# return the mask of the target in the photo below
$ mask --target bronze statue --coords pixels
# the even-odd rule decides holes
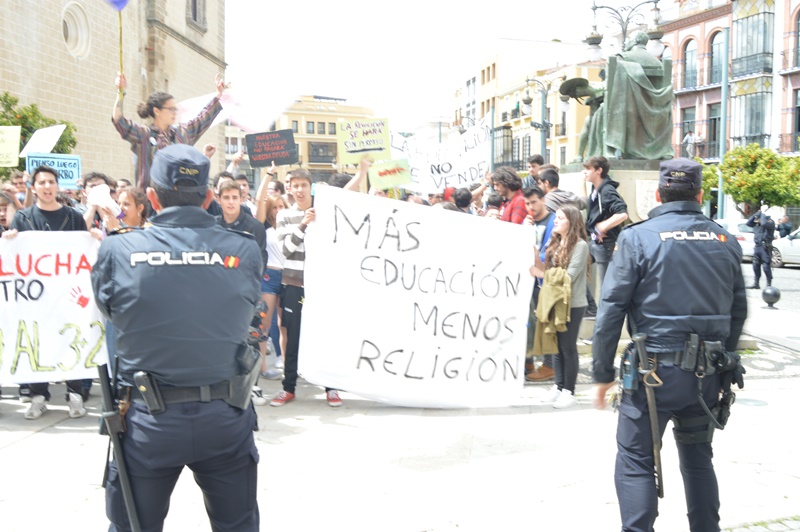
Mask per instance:
[[[609,57],[608,62],[605,91],[591,87],[587,80],[579,77],[561,84],[560,92],[578,100],[587,98],[582,102],[592,108],[583,129],[579,143],[578,161],[593,156],[603,156],[611,158],[657,160],[673,158],[673,151],[671,143],[672,127],[671,113],[673,97],[670,60],[661,61],[646,51],[645,46],[649,39],[646,33],[638,31],[632,35],[625,52]]]

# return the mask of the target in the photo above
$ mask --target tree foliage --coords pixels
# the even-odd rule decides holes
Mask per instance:
[[[66,124],[65,129],[52,151],[54,153],[66,154],[71,152],[78,143],[75,137],[76,129],[75,125],[69,122],[50,118],[43,115],[36,104],[19,107],[19,99],[11,95],[7,92],[3,92],[0,96],[0,126],[21,126],[21,134],[19,151],[21,151],[36,130],[59,124]],[[15,168],[0,168],[0,178],[7,177]],[[25,170],[25,160],[21,158],[17,169]]]
[[[763,205],[782,206],[800,204],[800,161],[782,156],[767,148],[763,148],[756,144],[737,147],[726,153],[720,166],[723,179],[723,192],[731,197],[736,204],[745,203],[751,206],[749,213]]]

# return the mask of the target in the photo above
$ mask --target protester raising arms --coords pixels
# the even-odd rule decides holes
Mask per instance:
[[[149,171],[155,152],[171,144],[187,144],[192,145],[208,130],[214,119],[222,109],[220,99],[225,89],[225,82],[219,73],[215,78],[217,94],[196,117],[184,124],[176,124],[178,106],[172,95],[164,92],[153,92],[148,99],[137,106],[137,113],[142,119],[153,118],[151,126],[134,123],[123,115],[123,105],[127,84],[126,76],[119,72],[114,83],[118,90],[112,114],[112,122],[122,138],[130,143],[132,152],[136,155],[136,176],[138,188],[145,192],[149,184]]]

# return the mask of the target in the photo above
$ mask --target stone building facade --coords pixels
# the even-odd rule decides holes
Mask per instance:
[[[83,171],[102,171],[116,178],[133,178],[132,154],[127,143],[119,138],[111,123],[111,113],[115,98],[114,79],[120,63],[120,33],[118,13],[107,2],[98,0],[4,0],[0,9],[0,89],[18,97],[21,105],[37,104],[44,114],[54,119],[70,121],[76,125],[78,142],[74,153],[82,156]],[[132,0],[122,11],[122,63],[129,84],[124,109],[126,116],[141,122],[135,111],[136,105],[156,90],[170,92],[178,101],[215,92],[214,76],[225,71],[225,0]],[[214,142],[222,153],[225,139],[222,127],[213,127],[196,145]],[[224,156],[216,155],[212,161],[212,169],[224,164]]]

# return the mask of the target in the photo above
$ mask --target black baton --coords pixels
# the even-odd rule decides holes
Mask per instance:
[[[135,503],[121,443],[122,426],[122,415],[115,404],[108,373],[108,366],[104,364],[98,367],[103,406],[102,415],[113,449],[114,457],[117,466],[119,480],[131,530],[135,532],[141,532],[141,528],[136,510]]]

